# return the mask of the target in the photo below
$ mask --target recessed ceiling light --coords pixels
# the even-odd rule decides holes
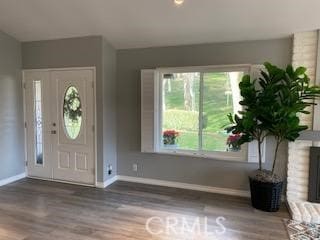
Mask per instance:
[[[184,2],[184,0],[174,0],[175,5],[177,5],[178,6],[183,4]]]

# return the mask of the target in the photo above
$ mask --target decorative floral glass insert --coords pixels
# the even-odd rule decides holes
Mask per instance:
[[[33,82],[34,96],[34,113],[35,127],[34,125],[35,131],[35,158],[36,164],[41,165],[43,164],[43,125],[42,110],[41,81],[38,81],[38,80]]]
[[[63,111],[63,113],[64,123],[67,136],[71,139],[75,140],[79,135],[80,133],[82,121],[82,110],[81,101],[78,90],[75,86],[71,86],[67,88],[64,98]]]

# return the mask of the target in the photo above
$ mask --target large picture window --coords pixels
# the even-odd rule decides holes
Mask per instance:
[[[159,107],[160,111],[159,118],[159,150],[165,152],[176,152],[206,155],[215,155],[240,157],[246,153],[246,146],[239,147],[235,143],[237,139],[237,135],[228,134],[224,129],[229,122],[227,116],[229,113],[236,114],[242,109],[239,103],[241,99],[239,84],[244,74],[249,73],[249,68],[245,67],[229,67],[195,68],[163,69],[159,70]]]

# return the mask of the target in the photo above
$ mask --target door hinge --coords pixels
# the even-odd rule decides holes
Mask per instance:
[[[28,162],[26,160],[25,165],[26,166],[28,166]]]
[[[25,128],[27,128],[27,122],[25,122],[24,125]]]
[[[26,84],[27,83],[23,82],[23,89],[26,89]]]

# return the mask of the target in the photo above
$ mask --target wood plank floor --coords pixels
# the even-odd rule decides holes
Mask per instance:
[[[152,239],[163,240],[209,239],[256,240],[266,239],[275,240],[288,239],[286,231],[282,220],[289,217],[287,210],[284,206],[278,213],[266,213],[255,210],[251,207],[248,199],[186,190],[123,182],[117,182],[106,189],[99,189],[30,179],[26,179],[0,188],[0,240],[100,240],[104,239],[121,240],[148,240]],[[146,230],[146,221],[153,216],[149,223],[149,230],[157,234],[153,235]],[[216,218],[220,216],[224,217],[225,221]],[[222,233],[225,227],[225,233]]]

